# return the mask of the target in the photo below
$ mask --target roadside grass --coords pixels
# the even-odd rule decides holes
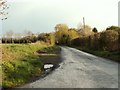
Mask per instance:
[[[30,79],[41,75],[43,72],[42,70],[43,64],[41,60],[42,58],[34,54],[37,50],[43,50],[52,51],[53,49],[53,53],[55,48],[56,47],[46,46],[48,45],[34,44],[36,45],[28,44],[3,44],[2,47],[2,84],[3,88],[11,88],[22,85],[30,81]]]
[[[74,48],[87,52],[95,55],[101,57],[112,60],[113,61],[120,62],[120,51],[111,51],[113,52],[108,51],[98,50],[93,50],[83,47],[79,47],[73,46]]]

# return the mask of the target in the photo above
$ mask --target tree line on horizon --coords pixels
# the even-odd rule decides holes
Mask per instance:
[[[98,31],[96,27],[92,28],[88,25],[83,26],[83,25],[78,28],[79,29],[74,28],[70,28],[65,24],[57,24],[55,27],[55,32],[49,33],[40,33],[37,35],[36,35],[30,31],[26,31],[23,38],[22,36],[21,38],[20,34],[16,34],[16,37],[17,38],[12,38],[15,33],[12,31],[8,31],[4,37],[3,35],[2,42],[3,43],[13,43],[17,44],[28,43],[34,43],[38,41],[42,41],[46,43],[48,43],[54,45],[54,44],[59,45],[77,46],[83,47],[91,49],[100,50],[107,50],[111,51],[120,50],[120,27],[116,26],[111,26],[106,28],[106,30],[99,32]]]
[[[23,44],[30,43],[34,43],[38,41],[42,41],[46,43],[53,44],[54,44],[54,40],[55,42],[53,33],[42,33],[34,34],[33,32],[29,31],[25,31],[22,33],[14,33],[13,31],[9,31],[5,33],[2,38],[2,43],[7,44]]]

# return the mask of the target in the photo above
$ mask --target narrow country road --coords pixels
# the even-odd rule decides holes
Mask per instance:
[[[28,84],[22,87],[27,88],[118,88],[118,63],[107,60],[104,59],[87,53],[83,52],[73,48],[67,47],[61,47],[62,49],[61,54],[62,52],[62,57],[63,61],[60,65],[60,67],[58,68],[50,74],[44,78],[36,81],[32,83]]]

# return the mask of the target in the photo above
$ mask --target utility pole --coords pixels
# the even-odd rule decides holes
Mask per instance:
[[[85,29],[85,18],[83,16],[83,21],[84,31]]]

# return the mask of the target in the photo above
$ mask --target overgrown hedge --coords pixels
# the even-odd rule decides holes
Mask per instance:
[[[87,37],[80,37],[75,39],[71,41],[72,45],[83,47],[84,47],[94,50],[103,50],[112,51],[116,51],[120,50],[120,31],[112,30],[108,30],[98,33],[96,33]]]

